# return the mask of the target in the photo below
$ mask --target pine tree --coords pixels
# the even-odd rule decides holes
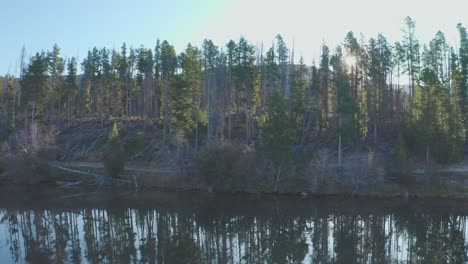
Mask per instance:
[[[267,51],[264,64],[265,64],[266,72],[265,76],[266,80],[266,85],[268,88],[268,96],[272,95],[274,89],[276,89],[280,87],[278,81],[279,83],[280,75],[279,68],[277,62],[276,63],[277,56],[275,52],[274,46]]]
[[[99,81],[99,103],[98,101],[100,111],[99,112],[101,127],[104,127],[104,119],[107,119],[109,112],[109,102],[111,79],[112,78],[111,73],[112,69],[110,59],[110,52],[107,48],[102,48],[99,52],[100,67],[98,75]]]
[[[161,45],[161,63],[162,95],[163,99],[162,100],[163,104],[162,106],[164,139],[166,139],[167,132],[170,132],[170,106],[171,94],[172,90],[171,83],[175,75],[177,64],[177,60],[176,53],[174,47],[165,40]]]
[[[152,100],[153,96],[152,95],[153,90],[152,87],[154,83],[153,78],[153,71],[154,67],[153,54],[151,49],[147,49],[142,46],[136,51],[137,63],[137,74],[136,78],[138,89],[138,97],[142,99],[140,101],[141,106],[139,112],[145,122],[145,128],[149,122],[151,114]]]
[[[324,128],[328,126],[329,110],[330,110],[329,105],[329,65],[330,60],[329,53],[329,49],[326,45],[322,45],[322,49],[320,65],[319,73],[320,77],[321,91],[320,95],[324,112],[324,125],[323,123]]]
[[[199,59],[199,51],[189,43],[185,51],[179,55],[179,62],[182,72],[175,80],[173,94],[173,102],[171,108],[173,122],[175,122],[174,126],[178,129],[184,132],[185,137],[191,136],[194,129],[196,129],[198,125],[197,115],[198,115],[200,101],[201,75],[201,62]],[[198,142],[198,138],[195,138],[196,142]]]
[[[249,44],[245,38],[241,38],[236,46],[236,51],[237,55],[236,59],[236,63],[233,70],[237,86],[238,102],[237,104],[242,106],[246,121],[246,125],[245,130],[246,134],[246,142],[250,141],[252,135],[253,121],[253,117],[256,112],[257,107],[259,103],[259,79],[258,71],[255,65],[255,51],[253,46]]]
[[[121,55],[121,59],[118,67],[120,82],[123,83],[124,89],[124,96],[122,97],[122,101],[124,105],[124,116],[128,123],[128,121],[130,114],[130,76],[130,66],[129,57],[127,53],[127,47],[125,43],[123,43],[120,53]]]
[[[324,118],[324,114],[321,100],[320,99],[320,82],[319,69],[313,64],[311,68],[309,87],[306,94],[307,98],[306,102],[305,130],[301,142],[303,144],[307,133],[312,129],[316,131],[321,128]]]
[[[228,99],[226,108],[228,113],[228,139],[231,140],[232,120],[232,115],[234,110],[237,109],[236,99],[237,97],[237,91],[235,88],[234,68],[236,61],[236,44],[232,39],[226,44],[227,52],[227,75],[228,73],[227,82],[228,89],[227,96]]]
[[[346,68],[343,60],[343,56],[341,47],[337,47],[336,53],[331,56],[330,63],[333,69],[332,76],[336,100],[335,111],[337,115],[338,151],[338,166],[341,167],[341,161],[343,145],[352,144],[356,142],[359,134],[357,130],[356,123],[354,119],[356,111],[356,103],[353,99],[353,94],[349,84],[349,79],[347,75]]]
[[[288,64],[288,57],[289,51],[281,35],[279,33],[276,37],[277,45],[277,51],[279,70],[280,85],[281,91],[284,97],[288,99],[289,99],[288,80],[288,68],[287,70]]]
[[[460,42],[459,53],[458,58],[459,56],[460,80],[459,86],[461,105],[461,109],[465,119],[467,119],[467,108],[468,86],[468,35],[465,27],[461,23],[457,25],[458,32],[459,30]]]
[[[307,104],[307,70],[302,57],[301,56],[299,65],[293,69],[292,78],[292,82],[291,86],[292,90],[292,104],[290,116],[291,123],[292,129],[296,130],[296,136],[298,140],[302,139],[305,127],[305,116]]]
[[[55,104],[57,109],[56,112],[57,126],[60,127],[60,123],[61,115],[63,92],[64,94],[63,88],[62,75],[64,70],[65,64],[63,58],[60,57],[60,49],[57,44],[54,44],[52,52],[47,52],[48,66],[48,70],[50,75],[51,89],[51,96],[50,98],[52,101],[51,105],[54,106]]]
[[[208,116],[207,133],[207,142],[210,143],[212,139],[215,130],[214,123],[214,110],[213,106],[215,103],[216,98],[213,96],[214,90],[218,88],[216,82],[215,76],[216,68],[216,64],[219,54],[218,48],[211,40],[205,39],[202,48],[203,60],[204,82],[203,99],[202,104],[203,104]]]
[[[48,69],[48,62],[46,53],[42,52],[43,53],[37,53],[31,59],[23,74],[20,84],[21,84],[23,97],[22,104],[26,106],[30,109],[31,113],[31,121],[35,123],[37,116],[43,113],[44,106],[47,101],[49,97],[48,84],[48,77],[47,73]]]
[[[153,98],[154,106],[153,104],[154,111],[153,115],[155,120],[156,125],[160,124],[159,123],[160,117],[160,105],[162,105],[161,98],[161,83],[162,85],[161,78],[161,46],[160,41],[161,40],[157,39],[156,44],[154,51],[154,85],[154,100]]]
[[[171,112],[171,125],[176,131],[181,132],[181,135],[186,139],[190,136],[192,132],[195,127],[195,122],[192,113],[191,109],[193,105],[192,95],[192,91],[188,83],[184,80],[182,76],[176,76],[173,81],[172,88],[173,89],[171,95],[172,97],[170,110]]]
[[[419,42],[415,34],[415,22],[410,16],[405,19],[406,28],[403,29],[404,37],[403,41],[402,46],[405,52],[405,56],[404,73],[408,74],[410,89],[410,98],[414,97],[415,89],[415,84],[419,82],[420,60],[420,47]],[[413,100],[411,98],[411,103]]]
[[[109,132],[107,146],[106,150],[104,154],[104,166],[107,173],[112,177],[116,178],[120,177],[124,170],[125,166],[126,154],[120,140],[119,129],[116,123],[114,123],[112,130]]]
[[[66,102],[67,110],[67,120],[70,124],[72,120],[73,112],[73,104],[78,91],[77,90],[77,63],[75,57],[73,57],[67,61],[67,75],[65,81],[65,92],[67,99],[67,104]]]
[[[281,176],[284,173],[291,161],[292,157],[290,148],[294,140],[293,131],[289,128],[288,116],[285,100],[278,89],[274,89],[272,95],[269,99],[267,115],[265,115],[260,123],[261,133],[261,141],[268,151],[268,158],[272,161],[272,165],[275,169],[275,180],[274,191],[279,191]]]

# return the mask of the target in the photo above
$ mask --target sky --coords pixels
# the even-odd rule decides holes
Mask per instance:
[[[281,34],[290,48],[294,46],[296,61],[302,55],[307,65],[320,56],[320,48],[323,42],[332,47],[342,42],[347,32],[352,30],[357,37],[362,33],[366,39],[382,32],[392,43],[402,38],[405,17],[410,16],[416,21],[416,32],[421,42],[426,43],[440,30],[445,33],[447,39],[453,46],[458,42],[457,23],[461,23],[468,27],[468,0],[319,0],[140,0],[2,0],[0,7],[0,19],[3,25],[0,35],[0,75],[17,73],[21,49],[25,46],[28,57],[42,50],[50,50],[55,43],[59,45],[63,57],[68,58],[74,56],[81,61],[89,49],[95,46],[120,49],[123,42],[132,47],[144,46],[154,48],[157,38],[168,41],[175,46],[177,52],[182,51],[189,42],[198,46],[207,38],[211,39],[221,48],[231,39],[238,40],[241,35],[255,45],[263,43],[265,50],[270,47],[276,35]]]

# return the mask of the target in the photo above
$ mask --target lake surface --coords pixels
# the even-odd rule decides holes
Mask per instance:
[[[443,200],[381,200],[337,198],[306,198],[282,196],[252,195],[204,194],[193,192],[174,193],[162,192],[148,192],[137,194],[129,192],[83,192],[79,190],[43,190],[3,188],[0,192],[0,263],[467,263],[468,235],[467,231],[468,205],[467,201]]]

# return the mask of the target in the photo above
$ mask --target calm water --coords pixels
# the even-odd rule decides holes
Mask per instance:
[[[414,201],[323,198],[307,198],[240,195],[214,195],[195,193],[170,193],[158,192],[138,194],[126,193],[83,193],[77,190],[57,191],[10,190],[0,190],[0,263],[467,263],[468,232],[466,228],[468,217],[468,203],[463,201],[420,200]]]

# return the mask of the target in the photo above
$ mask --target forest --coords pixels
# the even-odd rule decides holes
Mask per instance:
[[[243,37],[218,46],[206,38],[200,48],[188,43],[185,50],[177,52],[171,42],[157,40],[154,47],[129,47],[124,43],[119,50],[93,47],[81,62],[75,57],[64,59],[57,44],[51,50],[38,52],[28,59],[24,47],[21,56],[19,76],[7,75],[0,79],[0,131],[3,148],[16,153],[40,149],[46,138],[38,132],[53,128],[57,135],[70,128],[91,127],[108,131],[106,151],[100,159],[115,166],[117,160],[129,160],[128,147],[121,140],[128,131],[136,129],[145,142],[133,156],[145,151],[151,136],[160,145],[167,145],[178,159],[171,165],[187,173],[203,174],[204,181],[221,189],[243,189],[246,175],[258,173],[268,175],[268,181],[259,180],[247,185],[276,191],[289,188],[285,179],[290,175],[296,179],[294,186],[303,186],[309,170],[317,171],[319,160],[322,169],[340,171],[355,163],[351,157],[365,155],[365,164],[378,160],[385,164],[385,180],[409,180],[398,175],[409,175],[413,164],[448,164],[463,160],[468,122],[468,38],[465,26],[458,23],[459,43],[449,43],[442,32],[438,31],[429,43],[419,43],[415,21],[407,17],[402,25],[403,39],[391,44],[383,34],[368,38],[350,31],[338,47],[330,47],[323,42],[318,60],[308,64],[287,45],[279,33],[270,46],[254,45]],[[124,165],[106,169],[109,174],[120,174]],[[375,179],[367,166],[365,182]],[[316,185],[324,177],[323,173],[310,181]],[[30,137],[26,140],[18,140],[26,134]],[[335,176],[337,183],[346,180]],[[363,180],[352,178],[353,183]]]

